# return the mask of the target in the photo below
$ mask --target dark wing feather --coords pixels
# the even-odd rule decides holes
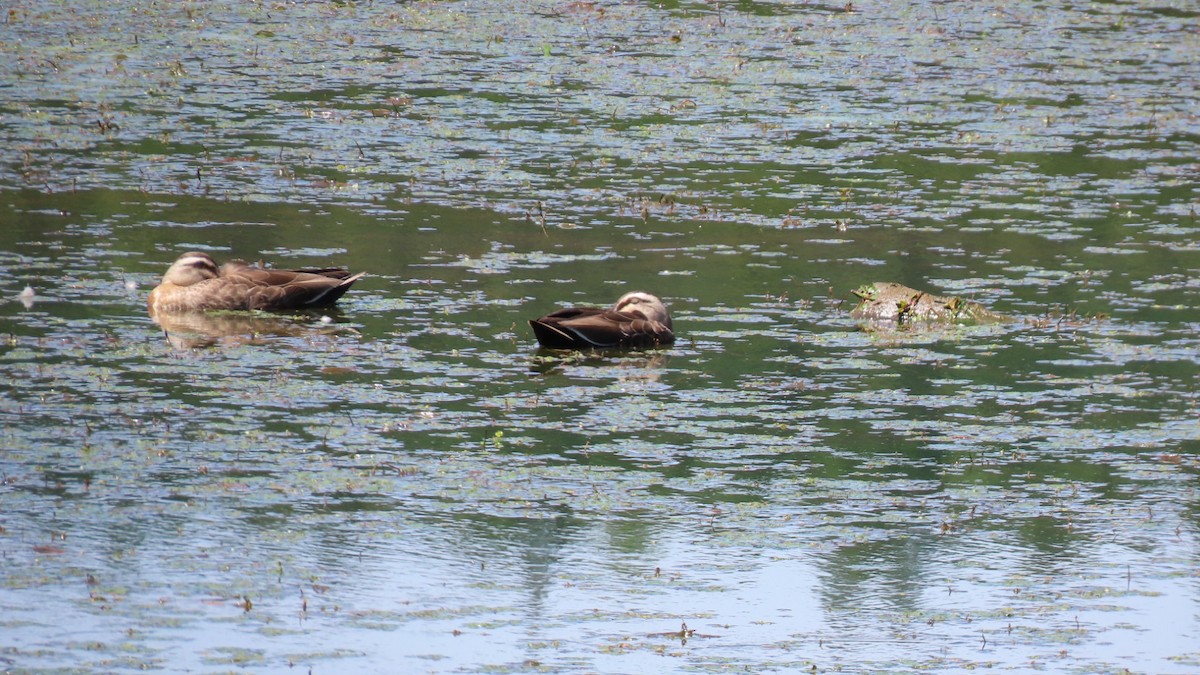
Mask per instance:
[[[559,322],[596,315],[608,311],[601,308],[567,308],[551,313],[537,320],[551,323]]]
[[[336,277],[325,275],[328,278],[337,280],[337,283],[328,286],[326,290],[318,296],[312,300],[309,304],[313,306],[325,306],[334,304],[339,299],[350,289],[352,285],[366,274],[364,271],[356,274],[344,277]]]
[[[352,276],[347,268],[332,267],[330,268],[304,268],[293,270],[300,273],[312,274],[342,280],[347,279]],[[360,274],[355,276],[361,276],[361,272]]]
[[[572,323],[580,322],[606,311],[598,308],[569,308],[555,312],[529,322],[534,331],[536,338],[542,346],[553,349],[581,349],[596,346],[592,344],[573,327]]]

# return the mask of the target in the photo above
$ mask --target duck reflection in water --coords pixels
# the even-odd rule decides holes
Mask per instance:
[[[285,337],[312,337],[345,333],[358,333],[353,328],[338,325],[340,314],[335,311],[324,313],[306,312],[284,315],[238,312],[190,312],[161,312],[152,315],[153,320],[162,328],[169,343],[176,349],[182,351],[218,346],[233,346],[262,343],[274,338]]]
[[[575,350],[624,348],[629,349],[646,349],[669,345],[674,342],[673,324],[667,308],[658,297],[641,291],[625,293],[611,308],[568,308],[544,316],[529,322],[540,345],[545,348]]]
[[[343,268],[314,268],[282,270],[252,266],[240,261],[229,262],[219,267],[211,256],[201,251],[182,254],[168,269],[159,285],[151,291],[148,300],[149,315],[166,331],[169,342],[178,348],[195,348],[216,344],[221,338],[233,336],[294,335],[312,332],[311,326],[286,316],[240,313],[245,310],[298,311],[303,313],[332,306],[365,273],[351,274]],[[299,318],[318,318],[315,314],[301,314]],[[329,317],[320,316],[324,323],[330,323]]]

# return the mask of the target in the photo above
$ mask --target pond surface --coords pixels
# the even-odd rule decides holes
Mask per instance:
[[[1198,11],[1192,2],[933,3],[691,2],[140,3],[10,2],[0,33],[0,295],[0,663],[7,672],[377,672],[1200,672],[1200,399]],[[206,331],[168,338],[145,314],[146,295],[176,255],[193,249],[287,266],[340,265],[370,273],[326,317],[220,316]],[[634,287],[658,293],[671,306],[679,341],[664,351],[594,354],[540,352],[525,321],[568,304],[607,304]],[[849,318],[855,288],[881,279],[977,301],[1013,320],[987,325],[865,330]]]

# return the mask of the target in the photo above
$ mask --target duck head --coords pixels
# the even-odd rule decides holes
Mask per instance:
[[[672,321],[665,305],[658,297],[651,294],[639,291],[627,293],[620,298],[613,307],[614,311],[628,314],[639,315],[648,320],[660,322],[668,328],[672,328]]]
[[[189,252],[182,255],[172,264],[163,277],[163,283],[168,283],[178,286],[189,286],[210,279],[218,278],[220,274],[219,268],[212,257],[206,253],[200,252]]]

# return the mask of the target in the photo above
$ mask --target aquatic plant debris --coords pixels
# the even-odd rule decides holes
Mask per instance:
[[[893,282],[875,282],[860,287],[852,292],[860,301],[850,312],[851,318],[873,322],[885,322],[903,326],[921,322],[955,323],[964,322],[981,323],[1003,321],[1007,318],[988,309],[980,303],[950,296],[938,296]]]

